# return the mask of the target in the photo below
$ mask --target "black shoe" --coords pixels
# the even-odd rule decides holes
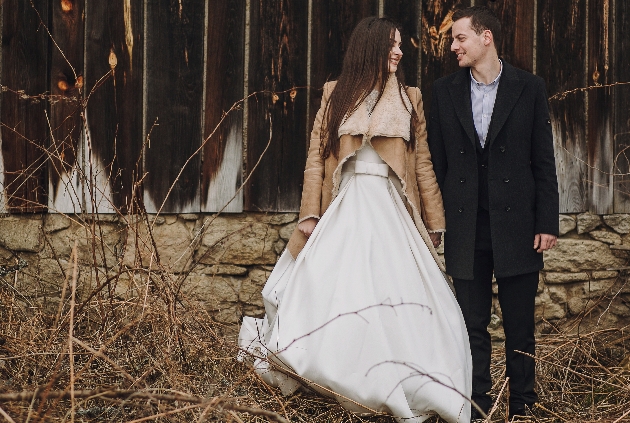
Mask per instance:
[[[525,417],[529,414],[527,410],[531,409],[532,405],[516,404],[511,404],[509,408],[509,414],[508,418],[510,422],[515,417]]]

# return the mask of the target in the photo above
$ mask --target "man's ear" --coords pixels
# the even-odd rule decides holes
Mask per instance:
[[[483,41],[485,46],[489,46],[494,41],[492,32],[489,30],[484,30],[484,32],[483,36],[484,40]]]

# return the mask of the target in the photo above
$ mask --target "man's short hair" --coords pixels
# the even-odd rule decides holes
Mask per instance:
[[[458,10],[452,15],[452,21],[454,22],[463,18],[470,18],[471,27],[475,32],[477,34],[481,34],[483,31],[488,30],[493,34],[494,43],[497,50],[498,51],[500,47],[502,38],[501,23],[496,15],[492,10],[485,6],[474,6]]]

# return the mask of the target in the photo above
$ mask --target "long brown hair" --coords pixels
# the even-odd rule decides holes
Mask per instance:
[[[381,85],[377,103],[385,90],[386,83],[389,77],[389,57],[395,38],[395,32],[398,28],[394,22],[387,18],[367,17],[360,21],[351,34],[347,50],[344,56],[342,71],[324,112],[323,124],[321,132],[320,155],[324,160],[332,154],[337,158],[339,153],[339,139],[338,132],[344,118],[352,114],[359,106],[376,85]],[[409,141],[405,141],[409,149],[413,150],[415,146],[415,128],[420,121],[413,106],[410,112],[411,118],[411,135]],[[397,80],[402,101],[402,91],[405,87],[402,66],[398,66],[395,75]]]

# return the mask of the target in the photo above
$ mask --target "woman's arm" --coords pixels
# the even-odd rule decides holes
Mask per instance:
[[[421,91],[417,88],[412,88],[415,92],[415,100],[414,104],[419,120],[419,124],[416,128],[416,178],[422,205],[422,217],[429,232],[437,233],[445,231],[445,220],[443,202],[441,192],[434,172],[427,140],[426,122],[424,112]]]
[[[300,211],[298,223],[300,231],[308,237],[320,217],[321,205],[322,186],[324,177],[324,162],[320,154],[320,137],[324,112],[334,85],[330,82],[325,84],[320,108],[316,116],[311,134],[310,143],[304,174],[304,180]]]

